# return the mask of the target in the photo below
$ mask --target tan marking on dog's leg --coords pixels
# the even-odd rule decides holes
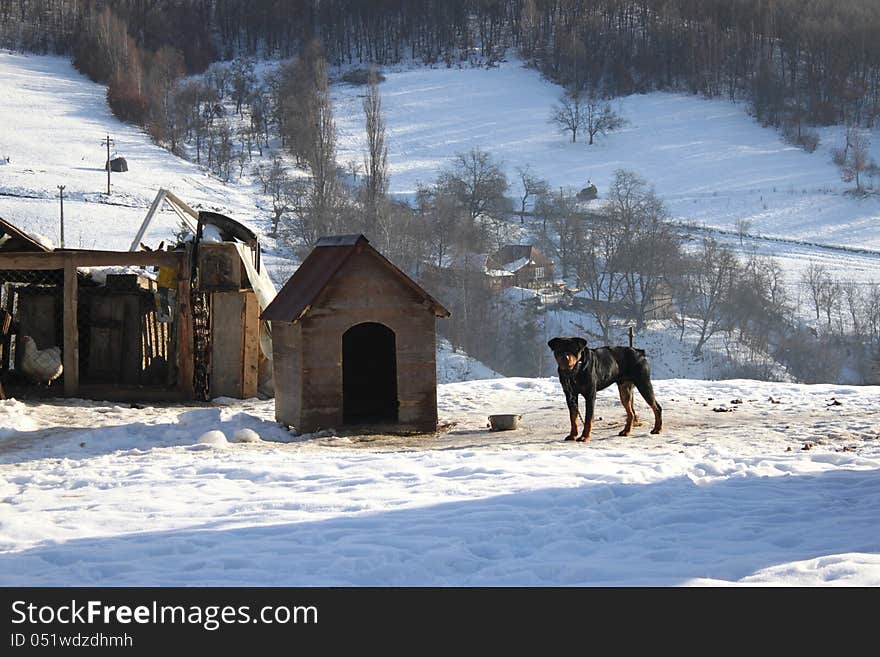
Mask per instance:
[[[581,442],[589,442],[591,438],[591,434],[593,425],[592,417],[590,420],[585,420],[584,425],[583,431],[581,435],[577,440]]]
[[[650,433],[653,434],[659,434],[662,430],[662,410],[659,404],[655,401],[654,405],[652,407],[654,414],[655,419],[654,426]]]
[[[632,384],[618,384],[619,393],[621,402],[626,412],[627,417],[625,426],[623,430],[619,432],[619,436],[627,436],[631,433],[635,416],[633,408],[633,399]]]

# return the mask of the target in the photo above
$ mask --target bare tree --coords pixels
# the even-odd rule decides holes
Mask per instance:
[[[503,231],[506,225],[502,220],[511,209],[511,203],[507,197],[508,181],[499,163],[495,162],[488,152],[476,148],[466,153],[457,153],[451,164],[442,170],[437,179],[437,188],[455,200],[467,218],[474,239],[473,250],[487,249],[501,241]]]
[[[387,193],[388,183],[387,146],[385,142],[386,128],[384,117],[382,116],[381,99],[378,89],[378,79],[375,68],[371,68],[369,75],[369,90],[363,101],[363,109],[365,114],[368,152],[365,158],[364,167],[366,174],[365,188],[366,192],[366,207],[367,215],[370,225],[378,224],[381,203]]]
[[[750,232],[752,225],[752,219],[741,217],[735,220],[735,228],[738,235],[739,236],[740,246],[743,246],[744,239]]]
[[[608,133],[619,129],[626,125],[626,120],[613,109],[609,101],[603,99],[591,92],[587,96],[581,113],[583,128],[589,136],[589,145],[593,145],[596,134],[604,136]]]
[[[666,219],[666,211],[662,202],[645,180],[632,171],[618,170],[608,192],[608,201],[605,208],[612,226],[619,232],[618,245],[611,261],[605,265],[624,278],[622,291],[625,308],[636,325],[637,330],[641,330],[648,315],[652,311],[662,285],[678,266],[681,248],[681,239]]]
[[[865,322],[865,308],[867,304],[867,299],[863,299],[862,291],[859,284],[852,281],[840,283],[840,288],[841,296],[847,312],[851,330],[853,335],[860,338],[864,336]]]
[[[571,132],[571,142],[576,144],[578,131],[583,127],[586,100],[582,91],[578,89],[569,89],[562,95],[552,109],[550,117],[550,122],[556,125],[562,133]]]
[[[307,208],[313,226],[299,232],[304,238],[310,240],[333,230],[338,218],[335,214],[337,206],[338,181],[336,163],[336,134],[327,75],[327,63],[319,44],[313,41],[305,47],[295,62],[281,66],[276,87],[276,103],[280,106],[279,116],[285,147],[310,174],[309,191],[309,201],[302,207]],[[309,241],[306,245],[310,246],[315,242]]]
[[[705,344],[711,337],[725,329],[728,324],[728,317],[725,309],[740,270],[739,262],[731,250],[719,244],[710,237],[706,237],[692,259],[692,266],[686,278],[686,286],[679,301],[680,311],[695,321],[698,337],[693,351],[695,356],[700,355]]]
[[[520,166],[515,169],[521,185],[521,191],[519,196],[520,204],[520,222],[523,223],[527,210],[527,206],[530,199],[534,199],[549,194],[549,184],[544,180],[537,177],[532,171],[530,165],[524,167]]]
[[[614,263],[622,247],[623,235],[615,227],[610,215],[601,215],[593,217],[582,241],[575,246],[575,266],[578,286],[583,288],[588,297],[586,310],[592,315],[602,333],[604,341],[610,341],[613,319],[623,314],[626,280],[624,272],[619,271]]]
[[[581,277],[578,266],[583,234],[581,220],[578,215],[576,197],[561,190],[557,193],[550,193],[539,195],[535,208],[535,214],[542,222],[541,247],[545,252],[554,256],[559,260],[563,280],[574,272],[579,280],[579,285]]]
[[[256,77],[254,69],[254,61],[248,58],[240,57],[233,61],[230,72],[230,80],[232,87],[232,98],[236,105],[236,111],[241,117],[244,104],[247,98],[252,94],[256,84]]]
[[[830,275],[825,267],[812,261],[803,273],[801,277],[801,282],[807,289],[813,304],[817,323],[820,318],[824,301],[828,296],[827,289],[832,283]]]
[[[643,179],[631,171],[618,170],[609,189],[608,200],[601,213],[582,217],[575,211],[576,227],[567,240],[572,250],[578,283],[588,293],[587,309],[594,317],[605,338],[609,338],[613,318],[633,319],[639,329],[658,310],[658,299],[671,295],[673,281],[679,277],[682,265],[681,238],[667,220],[663,204]]]
[[[439,270],[446,267],[452,255],[458,251],[468,251],[466,246],[470,241],[467,237],[463,211],[458,200],[447,190],[439,186],[419,186],[417,193],[417,202],[420,215],[426,225],[432,258]]]
[[[291,209],[291,180],[280,158],[274,157],[271,166],[261,165],[255,168],[256,177],[262,187],[263,193],[270,197],[272,205],[272,229],[271,236],[277,236],[282,217]]]
[[[863,193],[862,180],[863,174],[876,169],[877,165],[870,157],[870,139],[864,131],[851,126],[847,131],[847,144],[842,155],[837,158],[843,182],[855,182],[857,193]]]

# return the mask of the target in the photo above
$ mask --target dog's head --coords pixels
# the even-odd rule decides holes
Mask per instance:
[[[555,337],[548,342],[548,345],[553,352],[554,357],[558,365],[559,370],[564,371],[573,370],[587,346],[587,341],[579,337]]]

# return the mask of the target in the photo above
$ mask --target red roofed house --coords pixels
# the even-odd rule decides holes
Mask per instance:
[[[490,261],[495,269],[508,272],[513,275],[512,284],[517,287],[532,288],[540,288],[552,284],[554,262],[533,245],[518,245],[508,244],[492,255]]]

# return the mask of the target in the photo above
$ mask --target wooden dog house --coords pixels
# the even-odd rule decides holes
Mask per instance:
[[[363,235],[323,237],[260,317],[272,324],[276,419],[303,432],[344,425],[370,425],[397,430],[427,432],[437,430],[436,367],[436,318],[449,317],[449,312],[426,291],[372,247]]]

